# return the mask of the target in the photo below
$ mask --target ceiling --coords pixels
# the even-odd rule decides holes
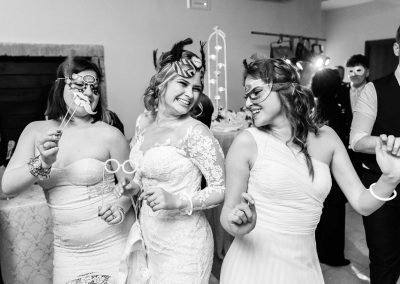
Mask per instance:
[[[334,9],[347,7],[357,5],[374,1],[375,0],[321,0],[321,6],[322,10],[329,10]]]

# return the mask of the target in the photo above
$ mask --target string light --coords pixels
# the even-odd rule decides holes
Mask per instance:
[[[212,100],[214,105],[214,109],[216,113],[215,117],[219,115],[220,106],[224,106],[226,110],[228,108],[227,87],[227,76],[226,53],[226,48],[225,33],[216,27],[214,27],[214,31],[210,35],[207,42],[208,62],[208,66],[207,70],[208,76],[208,95]],[[210,51],[215,51],[215,53],[210,53]]]

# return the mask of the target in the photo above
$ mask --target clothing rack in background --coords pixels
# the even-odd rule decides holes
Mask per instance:
[[[251,34],[263,35],[268,36],[276,36],[280,38],[281,39],[285,38],[294,39],[305,39],[319,41],[326,41],[326,38],[312,37],[300,35],[281,34],[277,33],[261,32],[255,31],[251,31]]]
[[[329,65],[330,58],[324,54],[324,46],[319,42],[325,42],[326,38],[304,36],[302,35],[297,35],[265,32],[251,31],[251,34],[262,35],[267,36],[278,37],[278,41],[270,43],[270,58],[281,58],[291,62],[293,65],[297,65],[299,69],[303,69],[302,62],[313,62],[314,60],[318,68]],[[294,41],[297,41],[297,44],[295,45]],[[315,43],[311,43],[312,40]]]

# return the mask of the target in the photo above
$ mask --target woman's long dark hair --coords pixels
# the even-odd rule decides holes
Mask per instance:
[[[321,124],[316,111],[316,105],[313,94],[308,88],[304,87],[299,84],[299,76],[295,68],[281,59],[270,59],[260,58],[255,55],[252,62],[248,63],[244,60],[244,79],[249,76],[255,79],[260,79],[267,83],[272,83],[272,90],[278,93],[284,112],[290,123],[292,132],[291,138],[287,143],[292,140],[295,145],[299,146],[300,150],[305,156],[310,176],[314,178],[314,170],[311,158],[308,152],[307,145],[308,132],[312,132],[317,135]],[[265,131],[270,131],[270,126],[258,127]]]
[[[97,65],[86,58],[82,57],[68,57],[64,62],[59,65],[56,73],[57,77],[50,91],[48,99],[47,108],[45,114],[48,119],[61,120],[66,114],[67,110],[67,106],[64,100],[64,95],[65,80],[62,78],[69,78],[73,74],[77,74],[83,71],[90,70],[94,71],[96,73],[99,83],[99,89],[98,93],[99,97],[99,102],[95,108],[96,114],[93,115],[93,123],[97,121],[103,121],[108,123],[110,121],[108,112],[107,111],[106,100],[104,96],[102,96],[101,91],[102,74],[101,70]]]

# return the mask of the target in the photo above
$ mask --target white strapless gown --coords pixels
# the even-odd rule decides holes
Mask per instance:
[[[331,185],[330,169],[327,165],[314,159],[312,160],[315,172],[314,181],[309,175],[304,155],[295,153],[282,142],[274,137],[255,128],[247,129],[253,136],[258,146],[258,156],[250,174],[248,185],[248,191],[255,200],[257,215],[257,221],[255,229],[245,236],[235,238],[224,260],[221,275],[221,284],[265,283],[278,284],[319,284],[324,282],[316,250],[315,237],[315,230],[320,218],[324,200],[329,192]]]
[[[52,168],[50,179],[39,182],[45,191],[46,198],[52,214],[54,227],[54,262],[53,283],[58,284],[102,283],[100,284],[116,283],[117,279],[120,260],[130,228],[134,219],[131,209],[122,224],[110,226],[98,216],[98,208],[102,203],[102,195],[104,191],[104,204],[116,201],[112,191],[114,184],[114,178],[112,174],[105,173],[103,183],[103,172],[104,162],[90,158],[79,160],[64,168]]]

